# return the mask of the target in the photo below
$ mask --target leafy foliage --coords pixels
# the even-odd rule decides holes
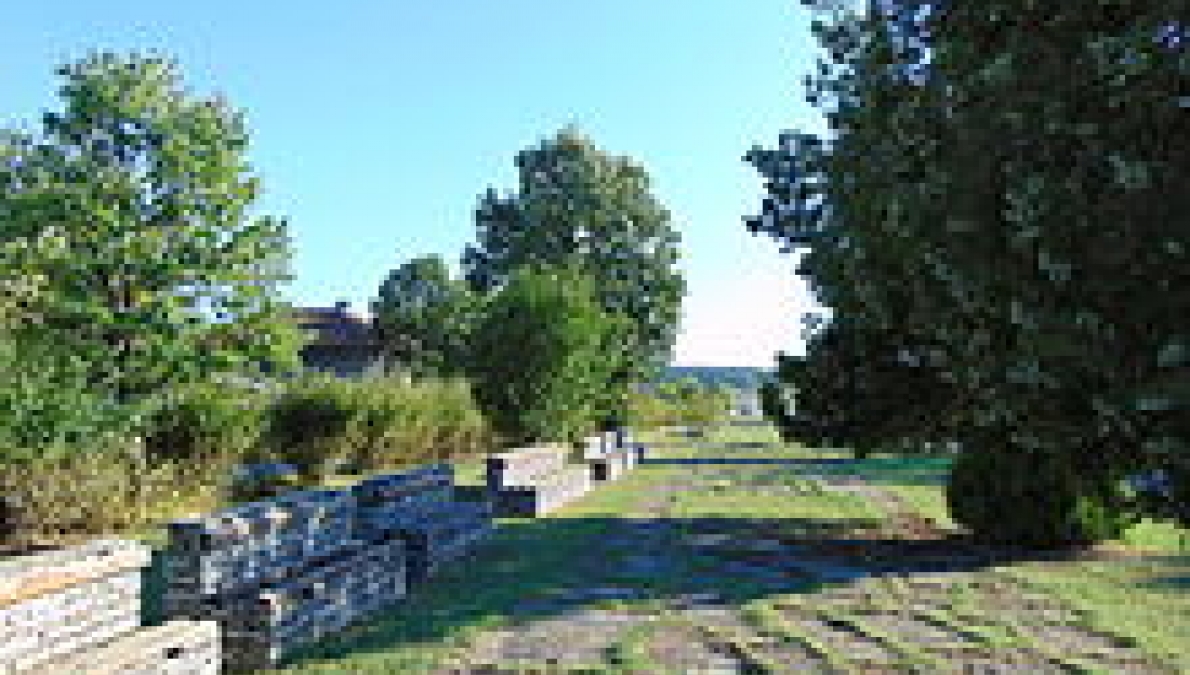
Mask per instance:
[[[255,446],[261,430],[263,409],[267,401],[260,393],[230,384],[201,383],[174,387],[162,394],[160,402],[149,416],[144,442],[150,462],[165,459],[190,462],[201,462],[213,454],[230,451],[245,453]]]
[[[285,223],[269,217],[249,219],[247,212],[260,190],[243,157],[248,141],[242,117],[219,99],[199,99],[183,90],[175,65],[161,58],[100,53],[60,69],[64,110],[45,114],[41,137],[8,131],[0,140],[0,245],[4,253],[3,286],[10,290],[33,283],[39,291],[17,302],[21,320],[11,327],[26,345],[40,341],[55,344],[85,368],[88,389],[111,391],[118,401],[128,401],[170,383],[201,381],[214,373],[249,372],[266,360],[281,370],[296,365],[295,334],[276,317],[275,284],[287,278],[288,248]]]
[[[895,334],[844,321],[838,321],[811,337],[805,357],[797,358],[781,354],[779,360],[779,375],[782,385],[807,394],[792,396],[795,412],[789,414],[783,401],[776,414],[776,421],[784,436],[816,447],[851,446],[860,457],[879,450],[901,449],[911,442],[950,437],[954,429],[947,426],[955,410],[963,409],[956,388],[942,380],[939,349],[927,349],[921,345],[910,348],[897,343]],[[899,395],[909,390],[915,393],[910,401],[901,400]]]
[[[604,313],[595,300],[592,281],[575,268],[552,268],[541,266],[518,269],[492,299],[473,336],[470,376],[478,403],[497,431],[513,444],[542,441],[575,441],[607,417],[606,407],[614,401],[608,391],[618,391],[613,377],[622,364],[613,347],[623,331],[622,319]]]
[[[1046,547],[1088,545],[1102,540],[1119,538],[1137,519],[1126,507],[1127,496],[1117,483],[1080,475],[1079,467],[1060,456],[1035,454],[1024,450],[995,447],[1012,443],[1010,435],[1005,433],[1001,438],[966,439],[967,449],[956,458],[946,489],[947,502],[954,521],[971,529],[981,539],[992,544]]]
[[[616,378],[623,383],[650,381],[660,366],[668,362],[678,324],[680,303],[686,287],[677,268],[679,234],[670,226],[670,216],[651,193],[647,172],[628,158],[607,155],[570,127],[536,147],[520,152],[516,160],[520,181],[519,192],[504,199],[491,190],[481,197],[476,216],[478,242],[464,251],[462,263],[469,285],[484,294],[504,285],[517,268],[528,265],[575,266],[593,279],[597,301],[605,312],[627,316],[619,342],[626,354]]]
[[[899,376],[872,382],[865,401],[841,400],[845,388],[799,389],[799,406],[821,417],[808,430],[830,425],[827,410],[883,411],[900,426],[885,431],[891,437],[955,437],[954,429],[1013,429],[1015,441],[963,452],[1034,453],[1082,466],[1080,454],[1094,447],[1110,470],[1092,471],[1099,481],[1143,465],[1170,466],[1187,463],[1190,375],[1183,309],[1189,301],[1185,259],[1190,233],[1184,226],[1190,159],[1181,150],[1190,135],[1184,97],[1187,79],[1183,47],[1190,15],[1185,4],[1156,0],[1059,6],[1010,0],[960,4],[906,0],[874,3],[866,16],[840,11],[814,28],[828,55],[817,77],[807,77],[808,97],[823,107],[836,137],[786,133],[775,150],[754,149],[746,158],[766,177],[769,197],[748,229],[770,234],[790,248],[807,248],[800,271],[836,318],[839,345],[880,334],[875,345],[929,351],[938,380]],[[938,409],[943,422],[918,415],[918,400],[941,400],[947,385],[956,388],[955,404]],[[842,430],[847,442],[868,440],[881,422],[869,420]],[[835,355],[831,348],[817,348],[807,369],[825,372]],[[861,361],[884,362],[882,348],[858,352]],[[1087,475],[1080,475],[1079,490],[1099,489]]]
[[[451,279],[445,264],[439,256],[423,256],[412,260],[393,270],[381,285],[375,307],[377,332],[382,343],[386,360],[415,376],[454,376],[462,373],[467,356],[468,339],[478,312],[482,310],[482,298],[471,292],[465,283]]]
[[[428,379],[411,383],[389,377],[369,377],[351,380],[313,374],[292,381],[267,409],[262,443],[251,459],[277,461],[294,465],[306,480],[317,480],[338,464],[362,471],[394,469],[430,461],[440,461],[469,455],[491,447],[495,440],[465,381]]]
[[[654,387],[639,387],[628,395],[628,406],[627,424],[634,428],[653,428],[665,426],[705,426],[720,421],[728,415],[733,401],[727,388],[720,386],[708,386],[690,377],[682,380],[664,382]]]

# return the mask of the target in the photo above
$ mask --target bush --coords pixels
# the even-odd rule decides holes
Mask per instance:
[[[970,447],[965,446],[952,465],[946,491],[946,499],[953,519],[970,530],[976,538],[987,543],[1044,548],[1082,546],[1121,537],[1136,520],[1123,506],[1122,493],[1108,482],[1097,485],[1085,478],[1080,478],[1068,463],[1058,458],[1033,454],[1018,448]]]
[[[66,544],[86,538],[150,526],[191,513],[209,511],[217,505],[219,483],[238,459],[233,453],[210,452],[200,464],[177,460],[149,461],[142,447],[133,439],[111,436],[97,438],[85,446],[60,445],[9,450],[0,462],[0,490],[6,522],[0,537],[10,544]]]
[[[206,383],[174,387],[160,396],[158,404],[148,417],[144,435],[146,452],[150,461],[156,463],[164,461],[199,462],[216,453],[244,454],[252,449],[259,438],[265,399],[261,394],[229,385]]]
[[[13,341],[7,336],[0,336],[0,433],[0,448],[6,452],[36,452],[38,448],[89,443],[95,438],[113,435],[125,436],[134,434],[140,407],[118,404],[113,393],[87,380],[86,364],[52,345]]]
[[[607,395],[618,360],[612,338],[621,323],[603,312],[595,302],[591,280],[569,269],[522,269],[492,298],[472,337],[469,371],[478,404],[498,432],[511,443],[547,441],[575,441],[605,420],[612,397]]]
[[[290,463],[310,480],[337,471],[331,467],[338,464],[338,472],[365,472],[400,468],[408,465],[471,455],[492,446],[493,438],[489,427],[475,405],[468,386],[463,381],[430,379],[408,382],[395,377],[376,376],[353,381],[318,375],[295,380],[268,408],[260,448],[252,460]]]
[[[631,392],[628,397],[628,426],[641,429],[669,426],[708,426],[725,418],[730,412],[732,400],[727,391],[690,384],[667,383],[658,387],[654,393],[642,390]]]

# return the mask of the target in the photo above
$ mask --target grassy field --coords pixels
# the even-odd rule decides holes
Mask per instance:
[[[724,428],[698,440],[654,439],[653,461],[542,519],[501,519],[499,531],[470,557],[450,565],[399,607],[303,650],[282,673],[446,673],[444,662],[467,665],[456,672],[520,672],[513,647],[541,652],[527,657],[542,672],[681,673],[711,658],[729,660],[728,672],[961,672],[960,665],[1019,656],[1028,672],[1190,672],[1190,557],[1179,550],[1179,531],[1151,525],[1137,529],[1119,548],[1141,553],[1109,561],[1015,561],[949,575],[872,576],[841,584],[795,573],[785,564],[798,553],[755,553],[779,541],[827,543],[871,536],[896,537],[887,502],[831,487],[835,479],[860,479],[865,487],[886,492],[943,530],[949,527],[941,490],[948,459],[875,457],[856,462],[843,452],[811,451],[778,443],[770,428]],[[598,611],[624,620],[626,628],[585,652],[585,643],[604,631],[574,617]],[[715,592],[725,600],[727,615],[675,608],[679,596]],[[481,462],[458,465],[460,484],[482,483]],[[1033,605],[1064,617],[1060,623],[1025,610]],[[667,526],[659,539],[648,533],[650,525]],[[558,600],[578,590],[588,595],[568,602]],[[150,608],[159,578],[146,589]],[[479,669],[478,663],[503,664],[506,669]],[[618,597],[594,597],[611,589]]]
[[[1116,548],[1146,554],[1116,561],[1022,562],[1005,568],[1005,572],[1086,610],[1096,623],[1135,639],[1142,649],[1152,654],[1163,655],[1185,672],[1190,672],[1190,538],[1185,530],[1165,523],[1144,522],[1130,530],[1122,540],[1112,543]],[[815,473],[859,476],[896,494],[924,516],[946,527],[955,526],[948,514],[942,489],[951,459],[943,457],[911,457],[877,456],[864,460],[852,460],[850,452],[813,450],[783,445],[780,455],[793,458],[835,458],[848,460],[838,466],[817,468]],[[717,434],[717,440],[732,442],[756,440],[756,430],[732,430]]]

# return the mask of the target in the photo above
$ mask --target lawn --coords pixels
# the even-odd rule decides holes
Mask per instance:
[[[785,672],[802,652],[817,672],[944,672],[958,663],[974,663],[986,653],[1030,653],[1064,672],[1124,672],[1146,654],[1180,669],[1137,672],[1190,672],[1190,557],[1178,550],[1178,531],[1146,525],[1120,546],[1148,548],[1146,556],[1121,561],[1017,562],[951,576],[870,577],[851,583],[789,582],[777,589],[748,569],[779,566],[775,555],[762,562],[748,547],[782,538],[839,537],[879,526],[888,515],[882,505],[855,494],[830,489],[831,478],[854,477],[890,493],[940,525],[949,525],[941,490],[948,459],[875,457],[856,462],[846,452],[809,450],[779,443],[770,428],[731,426],[698,439],[647,437],[655,460],[542,519],[501,519],[499,531],[470,557],[445,567],[438,577],[394,609],[306,649],[281,673],[438,673],[445,659],[468,662],[489,636],[523,633],[569,616],[549,600],[576,588],[609,587],[632,590],[636,597],[581,601],[581,607],[652,617],[615,638],[589,663],[545,672],[682,672],[686,663],[657,645],[684,645],[714,634],[745,672]],[[675,537],[713,542],[702,548],[674,548],[656,571],[638,566],[644,545],[632,544],[631,534],[651,522],[670,525]],[[671,610],[670,602],[684,593],[720,592],[735,617],[721,625],[699,614]],[[1056,625],[1042,623],[1013,603],[1054,601],[1086,648],[1085,653],[1064,648]],[[482,462],[472,461],[458,466],[459,483],[477,485],[483,480]],[[912,620],[889,618],[909,605],[915,608]],[[160,586],[159,578],[146,588],[148,606]],[[946,647],[921,647],[935,633]]]

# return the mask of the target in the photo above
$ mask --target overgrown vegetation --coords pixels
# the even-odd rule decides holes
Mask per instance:
[[[74,537],[133,530],[190,513],[219,508],[236,466],[271,459],[299,464],[302,484],[318,482],[339,459],[359,471],[381,470],[475,453],[495,443],[463,380],[432,380],[410,384],[384,378],[355,382],[300,377],[265,393],[241,384],[294,372],[302,339],[277,298],[278,284],[288,280],[289,245],[284,220],[247,215],[261,188],[243,160],[249,142],[242,115],[219,98],[201,98],[184,90],[176,64],[159,57],[100,53],[61,68],[63,111],[46,113],[40,137],[13,131],[0,134],[0,409],[0,500],[6,544],[64,543]]]
[[[253,458],[293,464],[312,481],[326,476],[334,466],[351,468],[355,473],[397,469],[423,463],[462,458],[487,450],[495,444],[490,428],[474,402],[467,382],[460,380],[430,380],[410,382],[397,378],[379,377],[349,380],[314,374],[291,383],[265,410],[263,439]]]
[[[652,387],[640,387],[628,395],[628,427],[640,429],[654,429],[659,427],[682,426],[700,427],[720,422],[728,415],[733,402],[726,388],[704,385],[691,378],[662,382]]]

